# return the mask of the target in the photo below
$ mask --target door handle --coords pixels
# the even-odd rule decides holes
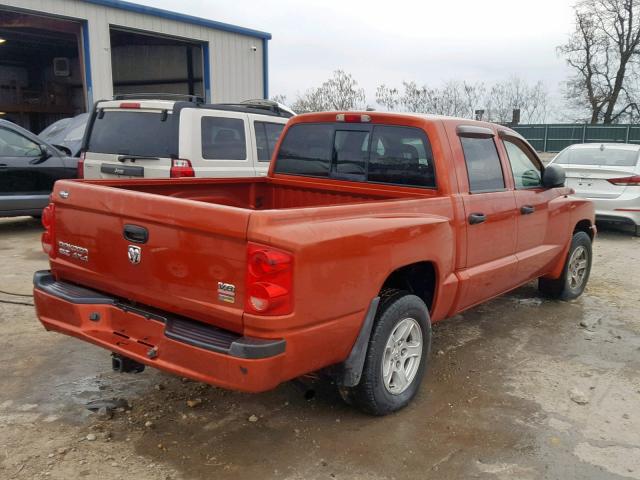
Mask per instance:
[[[136,225],[130,224],[125,224],[123,231],[124,238],[134,243],[138,243],[143,244],[148,241],[149,235],[148,230],[144,227]]]
[[[469,215],[468,220],[469,224],[473,225],[482,223],[486,221],[486,217],[485,214],[481,213],[473,213]]]
[[[520,208],[520,210],[521,214],[525,215],[534,213],[535,211],[535,207],[531,205],[525,205]]]
[[[3,163],[4,164],[0,164],[0,169],[7,169],[8,167],[8,165]]]

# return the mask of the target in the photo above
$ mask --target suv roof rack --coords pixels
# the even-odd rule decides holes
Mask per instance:
[[[204,98],[196,95],[184,94],[162,93],[131,93],[129,94],[118,94],[113,96],[113,100],[140,99],[167,100],[186,101],[199,104],[204,104]]]
[[[281,117],[288,118],[296,115],[294,111],[282,104],[271,100],[259,99],[250,99],[252,100],[247,100],[237,103],[222,103],[212,105],[215,107],[237,107],[243,109],[254,109],[259,111],[261,110],[266,111]]]

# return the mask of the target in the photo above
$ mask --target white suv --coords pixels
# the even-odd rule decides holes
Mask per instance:
[[[158,95],[153,98],[141,95],[115,96],[114,100],[97,102],[91,116],[85,134],[78,170],[79,178],[99,179],[122,178],[241,177],[248,177],[266,175],[273,150],[284,125],[294,113],[278,103],[264,100],[254,100],[236,104],[205,104],[193,97],[188,97],[189,101],[160,99]]]

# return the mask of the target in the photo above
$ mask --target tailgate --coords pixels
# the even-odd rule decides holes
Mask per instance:
[[[89,287],[124,299],[176,313],[237,332],[242,330],[245,267],[247,251],[246,234],[250,210],[81,182],[57,181],[52,197],[55,204],[55,240],[58,251],[51,268],[58,278]],[[218,281],[225,284],[219,289]]]

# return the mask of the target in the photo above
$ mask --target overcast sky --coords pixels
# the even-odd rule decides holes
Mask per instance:
[[[543,80],[556,101],[560,97],[560,83],[569,75],[564,60],[556,55],[556,47],[565,41],[572,28],[572,6],[576,0],[471,0],[419,1],[397,0],[384,2],[353,0],[136,0],[140,3],[269,32],[273,35],[269,48],[270,94],[286,94],[290,101],[299,93],[318,85],[330,76],[333,70],[342,69],[352,74],[367,93],[369,102],[374,102],[375,87],[381,83],[400,87],[402,80],[414,80],[419,84],[437,85],[449,79],[492,82],[516,75],[532,82]]]

